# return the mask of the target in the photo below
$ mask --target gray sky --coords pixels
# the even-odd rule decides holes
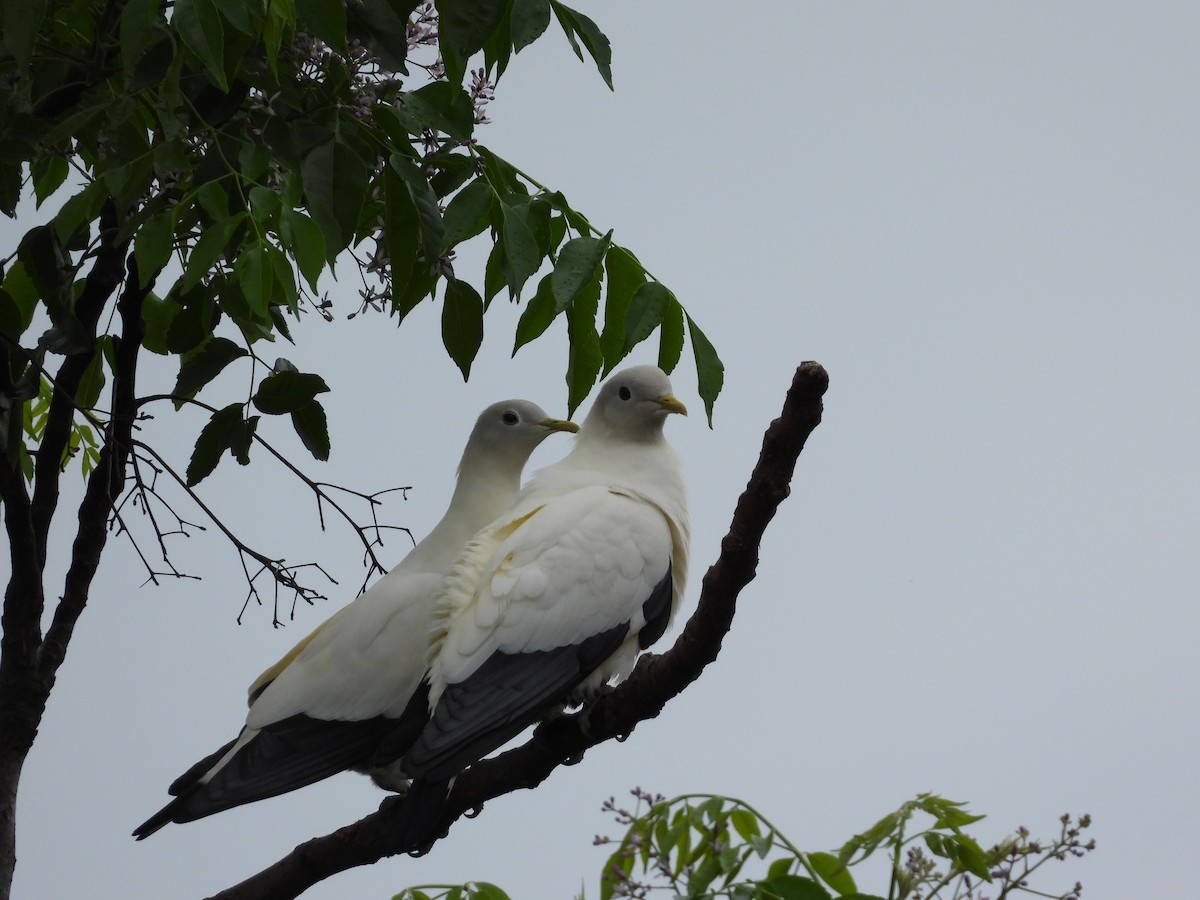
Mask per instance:
[[[407,884],[491,880],[520,898],[596,895],[603,799],[638,785],[666,794],[711,791],[749,799],[804,849],[830,849],[921,790],[970,801],[988,841],[1023,825],[1049,837],[1063,812],[1092,812],[1099,852],[1052,875],[1055,891],[1082,879],[1089,900],[1173,895],[1194,849],[1200,728],[1195,701],[1200,488],[1197,355],[1200,215],[1200,8],[1193,3],[731,4],[660,2],[581,3],[613,41],[615,94],[552,33],[512,62],[480,140],[566,196],[669,286],[717,344],[728,370],[713,432],[705,427],[687,356],[673,380],[694,414],[667,427],[688,466],[695,536],[688,612],[797,362],[817,358],[832,375],[824,423],[811,439],[718,662],[659,718],[530,791],[497,800],[423,860],[399,859],[335,878],[305,896],[386,898]],[[344,529],[317,532],[310,499],[262,455],[249,471],[224,461],[205,494],[248,540],[297,561],[318,555],[342,581],[329,602],[272,631],[268,609],[234,623],[245,591],[235,555],[212,533],[177,544],[178,564],[205,579],[147,588],[129,546],[115,540],[65,665],[23,781],[16,897],[202,897],[253,873],[298,843],[374,811],[380,794],[353,775],[132,842],[129,831],[164,802],[167,783],[238,730],[248,682],[355,592],[360,555]],[[424,305],[398,333],[380,317],[303,327],[303,346],[279,352],[328,378],[334,461],[309,473],[364,490],[415,485],[383,518],[423,533],[443,511],[461,445],[479,409],[498,398],[522,396],[565,414],[562,332],[507,359],[518,311],[499,298],[488,318],[484,351],[467,386],[440,347],[437,307]],[[162,410],[157,433],[180,449],[200,423]],[[551,438],[534,463],[557,459],[569,442]],[[462,256],[458,273],[478,280],[482,263]],[[302,457],[297,441],[279,430],[276,443]]]

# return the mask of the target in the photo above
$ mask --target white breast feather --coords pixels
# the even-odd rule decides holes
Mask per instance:
[[[247,717],[248,728],[259,728],[301,713],[317,719],[356,721],[381,715],[398,717],[422,678],[428,622],[441,577],[435,574],[408,574],[404,579],[382,580],[334,616],[252,704]]]
[[[445,584],[435,614],[431,667],[431,703],[435,703],[445,685],[466,679],[494,652],[516,653],[550,649],[579,642],[589,636],[629,622],[635,631],[643,626],[642,606],[678,554],[675,532],[666,514],[657,505],[623,491],[592,485],[549,499],[543,495],[482,532],[460,557]],[[601,681],[613,673],[609,666],[595,676]],[[625,654],[617,667],[626,668]]]

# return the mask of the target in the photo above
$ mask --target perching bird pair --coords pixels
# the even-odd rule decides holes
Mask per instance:
[[[452,778],[558,707],[583,701],[612,679],[627,676],[639,652],[663,635],[683,596],[689,540],[687,505],[679,458],[663,436],[663,423],[670,413],[685,413],[665,374],[653,366],[633,366],[605,382],[582,426],[549,418],[533,403],[508,400],[482,412],[466,445],[450,507],[438,525],[386,576],[315,630],[250,686],[246,724],[236,739],[194,765],[168,788],[174,799],[133,832],[141,840],[171,822],[192,821],[232,807],[287,792],[348,769],[369,773],[382,787],[401,791],[409,778],[423,797],[443,798]],[[519,491],[521,470],[535,447],[553,431],[577,431],[575,446],[562,461],[541,470]]]

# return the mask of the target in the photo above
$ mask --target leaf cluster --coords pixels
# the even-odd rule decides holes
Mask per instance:
[[[963,804],[926,793],[917,796],[832,852],[803,852],[775,826],[746,802],[721,795],[695,794],[669,799],[634,788],[635,808],[620,808],[611,797],[603,806],[626,831],[620,840],[598,837],[597,845],[616,845],[601,873],[599,898],[649,898],[653,892],[676,898],[724,898],[740,900],[985,900],[980,891],[985,884],[992,898],[999,900],[1022,893],[1059,900],[1081,900],[1082,885],[1054,894],[1032,884],[1030,876],[1045,863],[1091,852],[1096,842],[1082,840],[1080,833],[1091,825],[1090,817],[1062,816],[1059,838],[1050,842],[1032,841],[1026,828],[986,850],[964,829],[985,817],[968,813]],[[460,886],[410,889],[395,896],[394,900],[506,900],[508,895],[493,885],[479,882]],[[862,893],[850,870],[881,850],[891,857],[893,864],[886,893]],[[912,828],[915,815],[928,822],[922,828]]]
[[[106,250],[122,256],[124,286],[143,291],[144,348],[179,360],[175,403],[191,401],[232,364],[250,362],[242,402],[214,409],[198,441],[187,479],[195,484],[227,453],[245,463],[259,414],[288,415],[301,441],[318,459],[328,456],[330,440],[320,402],[321,377],[262,361],[261,343],[291,338],[290,323],[305,310],[331,318],[322,280],[348,261],[362,283],[360,312],[376,310],[401,321],[423,301],[440,298],[443,343],[465,379],[482,342],[484,312],[500,292],[518,302],[528,281],[548,267],[518,326],[514,352],[563,315],[568,325],[568,402],[574,411],[600,375],[658,330],[661,365],[670,371],[680,358],[687,328],[709,417],[724,371],[711,343],[668,288],[651,278],[632,253],[598,232],[566,200],[476,142],[482,99],[513,58],[557,20],[579,58],[588,55],[611,87],[609,40],[588,17],[555,0],[355,0],[267,0],[259,5],[230,0],[40,0],[3,5],[0,72],[0,211],[13,217],[26,194],[54,215],[26,232],[15,251],[0,258],[0,331],[9,378],[0,418],[9,464],[28,466],[26,411],[46,380],[45,354],[87,355],[96,369],[72,400],[81,412],[97,406],[91,391],[111,369],[94,316],[118,284],[88,286],[93,264]],[[459,276],[454,266],[458,246],[483,234],[493,243],[481,286]],[[462,86],[467,67],[476,54],[484,59],[469,91]],[[50,329],[22,346],[23,336],[41,315]],[[279,390],[302,398],[284,409],[270,399]],[[90,426],[103,426],[103,410],[94,409]]]
[[[651,890],[667,889],[679,897],[727,897],[731,900],[844,900],[982,900],[977,892],[981,884],[989,884],[999,900],[1021,891],[1064,900],[1078,900],[1082,887],[1053,895],[1032,889],[1028,876],[1046,862],[1090,851],[1095,843],[1081,844],[1079,830],[1090,826],[1090,817],[1082,816],[1076,829],[1065,816],[1059,840],[1046,844],[1030,840],[1025,829],[986,850],[964,829],[985,817],[968,813],[964,804],[926,793],[917,796],[832,852],[801,852],[779,829],[744,801],[717,795],[687,795],[668,800],[635,790],[637,801],[651,804],[644,814],[617,810],[612,800],[606,805],[628,829],[607,862],[601,878],[600,897],[647,897]],[[892,865],[886,893],[862,893],[850,871],[880,850],[890,857]],[[763,873],[747,877],[745,868],[759,862]],[[915,816],[928,823],[914,828]],[[642,882],[635,873],[650,877]],[[1014,860],[1022,864],[1015,873]]]

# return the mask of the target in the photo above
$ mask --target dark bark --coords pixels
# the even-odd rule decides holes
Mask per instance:
[[[0,900],[8,900],[15,863],[15,812],[20,773],[33,742],[74,627],[85,606],[106,541],[108,516],[123,488],[135,410],[136,367],[143,334],[141,306],[150,288],[141,289],[127,242],[103,244],[76,305],[75,314],[93,339],[102,310],[124,280],[125,288],[116,305],[123,325],[115,346],[111,417],[107,427],[98,465],[88,479],[78,513],[78,528],[60,600],[44,639],[40,627],[45,606],[44,570],[50,527],[58,502],[62,459],[76,411],[75,394],[94,350],[68,356],[60,366],[35,469],[32,498],[20,471],[0,462],[5,523],[13,569],[5,594],[0,642]],[[109,237],[116,235],[116,218],[110,205],[101,216],[101,227]]]
[[[76,411],[75,399],[82,377],[91,361],[94,349],[66,356],[55,377],[55,389],[47,416],[46,427],[36,455],[32,516],[38,543],[38,568],[44,567],[49,529],[57,506],[61,473],[61,460],[68,443]],[[110,242],[117,232],[118,223],[115,209],[110,201],[103,208],[99,222],[103,243],[74,308],[74,314],[88,336],[95,339],[100,314],[122,282],[129,241],[117,245]]]
[[[638,722],[657,717],[667,702],[689,686],[716,657],[731,625],[739,592],[755,577],[761,537],[783,499],[787,497],[796,461],[808,437],[820,422],[828,377],[821,365],[807,361],[797,369],[781,414],[767,430],[759,460],[740,499],[717,561],[704,576],[698,605],[673,647],[660,657],[644,658],[630,678],[580,713],[550,720],[537,727],[528,743],[470,767],[457,779],[439,824],[444,834],[462,814],[479,809],[485,801],[519,789],[536,787],[560,765],[576,762],[589,747],[631,733]],[[278,900],[297,897],[309,887],[338,872],[412,850],[397,839],[405,830],[406,808],[402,798],[385,799],[378,811],[333,833],[299,845],[290,854],[251,878],[214,896],[213,900]]]

